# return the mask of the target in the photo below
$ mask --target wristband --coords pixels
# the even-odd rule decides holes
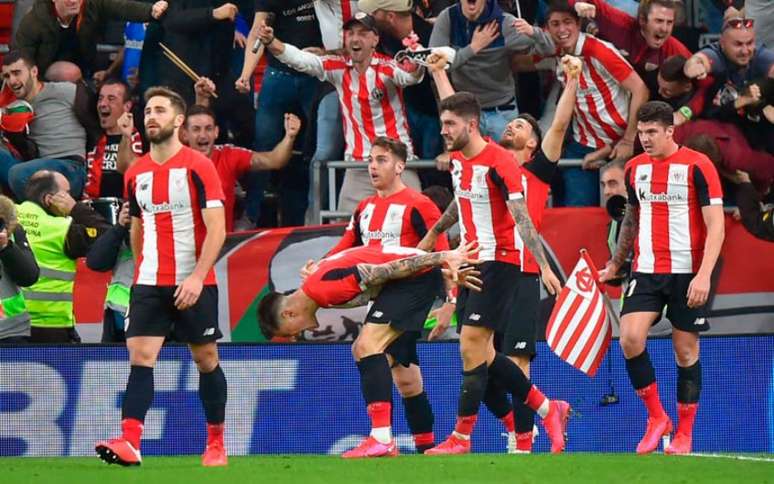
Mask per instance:
[[[690,107],[686,106],[683,106],[678,109],[679,113],[689,121],[692,117],[692,111]]]

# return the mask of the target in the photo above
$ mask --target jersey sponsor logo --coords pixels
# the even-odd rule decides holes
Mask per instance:
[[[186,204],[182,202],[178,202],[172,203],[166,202],[158,204],[140,202],[139,204],[143,211],[148,212],[154,214],[165,212],[169,212],[179,210],[184,210],[190,208]]]
[[[687,202],[688,200],[687,196],[681,193],[654,193],[638,188],[638,197],[641,202],[646,202],[650,203],[657,202],[664,202],[668,203],[681,202]]]
[[[371,98],[376,101],[380,101],[384,98],[385,94],[384,91],[379,88],[375,88],[375,89],[371,91]]]
[[[455,192],[459,198],[466,198],[472,200],[480,200],[485,201],[489,199],[488,194],[475,191],[458,188]]]
[[[391,232],[387,232],[379,230],[373,231],[366,231],[362,234],[364,239],[372,239],[385,240],[396,239],[398,238],[398,234]]]

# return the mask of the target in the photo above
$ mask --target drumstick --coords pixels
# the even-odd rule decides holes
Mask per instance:
[[[200,76],[181,59],[170,49],[160,41],[159,44],[162,49],[165,56],[176,66],[185,74],[195,82],[197,82],[200,80]],[[213,91],[211,94],[213,98],[218,98],[217,94]]]

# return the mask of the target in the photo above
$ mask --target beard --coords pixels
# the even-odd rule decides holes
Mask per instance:
[[[465,131],[461,132],[458,137],[449,141],[447,149],[449,151],[459,151],[463,149],[470,141],[470,137],[469,133],[466,129]]]
[[[173,123],[168,123],[170,124],[160,127],[155,135],[150,134],[146,127],[146,135],[149,141],[154,144],[159,144],[163,143],[171,138],[174,134],[175,128]]]

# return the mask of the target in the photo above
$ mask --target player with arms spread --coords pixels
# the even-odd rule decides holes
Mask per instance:
[[[131,224],[130,239],[136,265],[135,278],[130,297],[126,335],[131,367],[122,408],[122,437],[97,443],[95,450],[104,461],[128,466],[141,464],[140,443],[145,416],[153,400],[153,368],[166,336],[174,331],[175,339],[188,344],[199,371],[199,393],[206,417],[208,438],[202,462],[206,467],[228,465],[223,439],[227,390],[225,376],[219,364],[216,342],[222,335],[218,327],[218,295],[213,267],[225,239],[224,195],[214,166],[205,156],[181,144],[177,133],[185,120],[186,105],[180,95],[166,88],[156,87],[146,90],[145,127],[151,146],[150,152],[136,160],[125,173],[125,190],[130,203]]]
[[[642,106],[637,115],[638,134],[645,152],[631,159],[625,167],[628,203],[615,254],[600,274],[602,282],[615,278],[632,248],[634,253],[631,279],[626,292],[622,309],[620,340],[630,381],[648,409],[648,420],[646,433],[637,447],[637,454],[654,452],[661,436],[672,433],[672,423],[662,406],[659,398],[654,369],[647,352],[646,345],[649,327],[659,320],[664,309],[673,327],[672,338],[678,373],[677,393],[679,424],[675,438],[665,452],[669,454],[685,454],[691,451],[693,422],[696,414],[701,387],[701,368],[699,358],[699,332],[709,330],[707,301],[710,291],[710,279],[724,240],[724,221],[721,184],[715,167],[705,155],[678,145],[673,138],[673,109],[662,101],[651,101]]]

